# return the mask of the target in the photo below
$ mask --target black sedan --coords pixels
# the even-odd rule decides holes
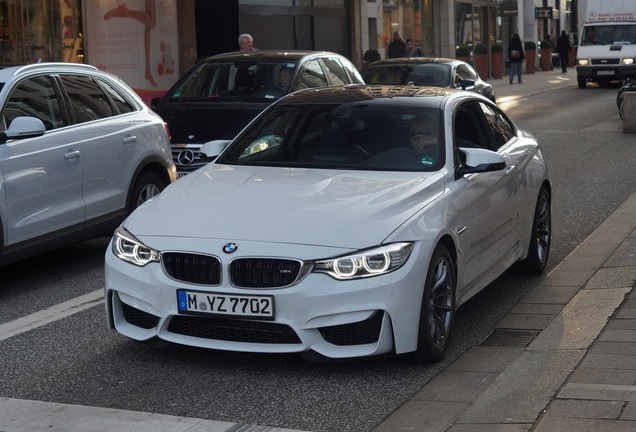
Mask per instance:
[[[395,58],[376,61],[362,71],[362,76],[367,84],[405,84],[412,83],[416,85],[425,85],[452,88],[473,91],[484,95],[495,103],[495,92],[493,86],[481,79],[476,70],[469,64],[461,60],[446,58],[434,58],[423,57],[419,58]]]
[[[355,67],[347,58],[333,52],[261,50],[250,52],[233,52],[210,57],[196,64],[157,101],[153,101],[152,107],[168,124],[172,136],[171,141],[173,157],[179,178],[205,164],[199,158],[199,149],[203,143],[213,140],[233,138],[262,110],[284,95],[300,89],[349,84],[362,84],[363,80]]]

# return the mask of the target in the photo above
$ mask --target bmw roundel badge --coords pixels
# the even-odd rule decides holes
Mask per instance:
[[[232,243],[228,243],[223,246],[223,252],[228,253],[228,254],[231,253],[235,252],[238,248],[238,246],[236,243],[230,242]]]

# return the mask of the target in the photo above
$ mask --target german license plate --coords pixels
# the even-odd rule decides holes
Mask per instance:
[[[615,73],[615,71],[613,70],[599,70],[598,72],[597,70],[597,75],[614,75]]]
[[[218,315],[270,320],[274,320],[274,301],[273,296],[259,295],[241,295],[196,291],[177,289],[178,309],[179,313],[187,314],[208,315]]]

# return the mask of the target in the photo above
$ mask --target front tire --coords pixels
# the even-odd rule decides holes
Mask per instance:
[[[129,214],[146,201],[159,194],[165,187],[159,177],[155,174],[151,172],[142,172],[136,182],[129,199],[128,210]]]
[[[586,87],[586,79],[584,78],[578,78],[578,81],[577,79],[579,89],[585,89]]]
[[[549,255],[551,240],[551,202],[550,195],[545,187],[542,187],[539,194],[535,210],[532,229],[527,257],[518,263],[517,267],[520,272],[531,275],[539,275],[544,271],[547,265]]]
[[[455,300],[456,278],[454,261],[447,247],[440,243],[434,250],[426,277],[419,321],[417,349],[411,355],[414,361],[427,364],[437,362],[442,359],[448,348],[455,312]]]

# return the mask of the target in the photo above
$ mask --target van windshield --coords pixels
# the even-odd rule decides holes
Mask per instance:
[[[636,44],[636,24],[618,24],[604,23],[597,25],[586,25],[584,29],[583,37],[581,41],[581,46],[598,45],[629,44]]]

